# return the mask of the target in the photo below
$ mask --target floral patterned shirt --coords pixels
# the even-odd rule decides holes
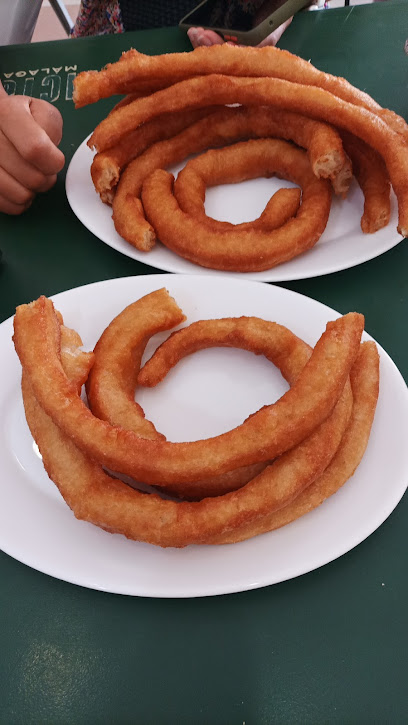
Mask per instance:
[[[80,10],[72,33],[72,37],[77,37],[115,33],[120,33],[125,31],[177,25],[180,19],[198,4],[198,0],[179,0],[171,2],[164,0],[81,0]],[[217,25],[220,21],[225,27],[232,27],[244,17],[253,16],[265,0],[217,0],[214,5],[211,24]]]

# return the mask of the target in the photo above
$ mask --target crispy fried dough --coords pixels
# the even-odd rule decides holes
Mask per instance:
[[[124,239],[141,251],[149,251],[153,246],[155,237],[153,228],[146,221],[140,197],[144,180],[156,169],[180,162],[190,155],[205,150],[209,147],[216,147],[246,138],[274,136],[292,141],[306,149],[315,175],[324,178],[330,178],[339,192],[344,193],[347,189],[350,182],[350,164],[344,153],[339,133],[329,125],[291,113],[272,108],[235,107],[221,109],[198,121],[170,139],[155,143],[134,161],[130,162],[121,177],[113,203],[113,219],[116,230]]]
[[[292,451],[283,455],[276,464],[270,466],[263,480],[258,477],[239,490],[217,497],[197,502],[175,502],[163,500],[156,494],[144,494],[107,475],[99,464],[87,457],[74,444],[53,422],[37,402],[31,388],[26,384],[27,378],[23,374],[23,395],[27,421],[41,452],[45,468],[50,478],[55,482],[64,498],[77,517],[95,524],[113,533],[121,533],[129,538],[166,547],[182,547],[194,543],[205,543],[209,537],[213,537],[249,521],[261,511],[275,510],[285,501],[289,501],[316,476],[316,471],[325,464],[320,458],[317,466],[317,457],[311,447],[313,436],[300,445],[302,455],[296,458]],[[322,426],[326,435],[328,444],[333,444],[332,422],[345,424],[349,418],[345,400],[342,409],[337,409],[339,418],[335,422],[333,414]],[[320,453],[328,458],[328,447],[324,445],[325,439],[321,437]],[[276,485],[279,480],[283,481],[280,488]]]
[[[334,124],[339,128],[350,131],[374,148],[384,159],[390,179],[398,200],[399,212],[398,231],[404,236],[408,235],[408,145],[404,139],[377,115],[366,109],[344,101],[323,89],[273,78],[247,78],[218,75],[210,75],[183,81],[150,96],[136,100],[101,122],[92,135],[89,144],[100,152],[114,145],[137,126],[165,112],[197,108],[212,104],[242,103],[248,105],[270,105],[293,111]]]
[[[112,204],[115,191],[123,168],[132,160],[137,157],[153,144],[172,137],[204,116],[208,115],[211,109],[205,108],[191,111],[164,114],[137,128],[118,144],[105,152],[95,155],[91,167],[91,176],[96,190],[104,203]],[[134,98],[128,97],[116,106],[114,110],[129,104]]]
[[[349,133],[343,132],[342,136],[346,151],[352,162],[353,173],[364,195],[364,211],[361,221],[361,228],[364,233],[373,233],[388,225],[391,211],[390,200],[390,183],[386,168],[382,159],[379,154],[362,141]]]
[[[154,387],[162,381],[173,367],[177,365],[183,358],[201,350],[216,347],[231,347],[250,351],[257,355],[263,355],[277,367],[288,382],[293,383],[311,356],[312,348],[282,325],[255,317],[241,317],[237,318],[222,318],[211,320],[200,320],[172,333],[155,351],[142,367],[137,377],[137,384],[146,387]]]
[[[317,69],[309,62],[287,51],[273,47],[257,48],[235,48],[225,45],[199,48],[189,53],[177,53],[154,56],[146,56],[132,49],[123,55],[117,63],[109,65],[100,72],[90,71],[78,74],[74,80],[74,103],[79,107],[117,93],[127,93],[131,90],[146,92],[146,89],[157,89],[158,84],[171,85],[183,79],[206,74],[220,74],[245,77],[274,77],[301,84],[321,88],[348,102],[367,109],[383,118],[390,126],[403,135],[408,141],[408,131],[406,122],[394,112],[384,109],[367,94],[361,91],[342,78],[325,73]]]
[[[143,409],[134,400],[136,380],[147,341],[158,332],[175,326],[185,319],[177,305],[163,288],[147,295],[125,308],[105,329],[94,348],[94,364],[88,378],[86,387],[89,406],[94,415],[112,424],[133,431],[144,438],[155,440],[164,439],[163,435],[157,432],[153,424],[145,418]],[[256,463],[203,481],[198,481],[192,484],[172,484],[168,492],[187,498],[201,498],[208,495],[219,495],[238,488],[245,484],[264,469],[266,464]],[[311,349],[295,337],[297,346],[291,340],[291,334],[288,330],[286,336],[280,335],[281,354],[287,356],[286,366],[297,364],[299,372],[310,356]],[[275,323],[264,323],[259,331],[255,323],[245,325],[241,324],[240,348],[251,349],[256,333],[266,335],[266,353],[271,346],[270,339]],[[220,323],[210,325],[214,333]],[[233,322],[231,334],[239,323]],[[276,354],[276,341],[271,350]]]
[[[60,320],[61,326],[61,335],[60,339],[61,353],[64,359],[64,368],[68,377],[77,384],[79,394],[88,377],[91,369],[94,363],[95,357],[93,352],[85,352],[80,349],[82,345],[82,340],[76,331],[63,325],[62,316]]]
[[[41,452],[45,469],[77,517],[91,522],[111,532],[121,533],[130,538],[160,545],[180,547],[193,543],[205,543],[209,538],[229,532],[235,527],[250,523],[254,518],[277,509],[295,497],[325,469],[338,446],[349,418],[352,400],[348,384],[332,414],[309,438],[287,453],[239,491],[193,503],[165,501],[155,495],[144,494],[107,475],[98,463],[84,455],[75,445],[55,424],[38,403],[33,392],[32,378],[23,367],[22,389],[27,421]],[[70,381],[75,389],[79,383],[75,379]]]
[[[291,503],[281,509],[225,535],[218,537],[207,543],[218,544],[235,543],[259,534],[268,532],[288,524],[316,508],[339,490],[354,473],[362,459],[368,443],[377,403],[379,388],[379,358],[375,342],[363,342],[359,354],[351,370],[350,378],[353,396],[353,406],[351,419],[336,454],[324,472]]]
[[[221,231],[230,230],[239,231],[263,229],[265,231],[271,231],[282,226],[298,212],[301,200],[301,189],[281,188],[272,196],[261,215],[256,220],[235,224],[216,220],[206,215],[204,204],[207,187],[228,183],[236,183],[263,175],[260,168],[259,159],[249,158],[247,154],[243,158],[238,154],[227,153],[227,166],[224,165],[222,150],[213,150],[191,160],[186,165],[179,173],[174,185],[174,195],[182,211],[205,224],[212,231]],[[265,162],[266,176],[270,176],[269,168]]]
[[[164,439],[163,435],[157,432],[154,425],[145,418],[143,410],[134,400],[136,382],[141,360],[147,341],[156,333],[173,328],[185,320],[184,315],[174,300],[163,288],[149,294],[126,308],[112,322],[105,330],[95,346],[94,353],[95,361],[87,381],[86,388],[89,405],[95,416],[110,423],[130,430],[144,438],[153,440]]]
[[[90,456],[109,468],[149,483],[195,481],[258,462],[268,461],[290,449],[311,434],[330,414],[339,398],[358,350],[364,322],[362,315],[353,312],[328,324],[325,332],[317,343],[310,359],[291,389],[277,402],[260,410],[232,431],[210,439],[186,443],[173,443],[140,439],[136,434],[95,418],[79,397],[75,386],[68,379],[60,363],[59,324],[51,301],[43,297],[35,302],[17,308],[14,323],[14,343],[23,368],[27,372],[35,395],[40,405],[61,431]]]
[[[212,183],[217,183],[217,179],[239,179],[276,174],[302,186],[302,202],[298,214],[281,227],[269,231],[263,228],[249,229],[223,228],[219,231],[201,218],[183,212],[171,190],[173,178],[167,171],[157,170],[146,179],[142,192],[142,200],[147,219],[153,226],[161,242],[179,255],[202,266],[220,270],[245,272],[269,269],[309,249],[318,241],[326,226],[330,211],[331,191],[329,182],[314,176],[306,154],[301,150],[277,139],[257,139],[210,151],[192,162],[193,169],[199,169],[205,184],[210,178]]]
[[[199,321],[171,334],[159,347],[143,367],[139,374],[137,381],[139,385],[150,387],[156,386],[181,359],[195,352],[212,347],[231,347],[246,350],[265,357],[278,367],[284,378],[292,385],[311,356],[312,350],[309,346],[284,327],[275,323],[256,318],[241,317]],[[191,483],[175,484],[164,486],[166,492],[188,500],[198,500],[204,497],[220,495],[239,488],[247,483],[264,468],[265,464],[251,466],[208,479]]]

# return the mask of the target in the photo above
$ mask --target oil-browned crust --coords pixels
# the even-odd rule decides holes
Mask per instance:
[[[139,385],[150,387],[156,386],[181,359],[200,350],[215,347],[230,347],[244,349],[258,355],[262,355],[276,365],[288,383],[292,385],[311,356],[312,349],[289,330],[281,325],[254,317],[241,317],[199,321],[171,334],[158,348],[139,373],[137,381]],[[194,483],[170,484],[163,487],[166,492],[183,499],[196,500],[209,496],[221,495],[245,485],[265,468],[266,464],[256,464]]]
[[[132,91],[147,93],[190,77],[219,73],[232,76],[253,77],[273,77],[309,86],[314,86],[328,91],[344,101],[363,107],[378,115],[395,130],[400,133],[408,140],[408,128],[404,119],[388,109],[383,109],[372,97],[358,89],[343,78],[320,71],[309,62],[287,51],[273,47],[257,48],[235,48],[225,44],[210,47],[198,48],[189,53],[174,53],[156,56],[147,56],[132,49],[123,54],[118,62],[108,66],[100,72],[90,71],[78,74],[74,81],[74,101],[78,107],[117,93],[128,93]]]
[[[91,175],[95,188],[105,203],[111,204],[122,171],[130,161],[137,157],[153,144],[172,137],[204,116],[208,115],[212,109],[207,108],[189,111],[164,114],[142,125],[131,133],[114,147],[106,151],[95,155],[91,167]],[[129,96],[116,106],[116,110],[132,102],[134,98]]]
[[[344,168],[350,184],[349,161],[343,150],[341,139],[337,131],[328,124],[293,113],[274,108],[241,107],[223,108],[210,114],[172,137],[153,144],[135,160],[130,162],[122,174],[112,203],[114,224],[117,232],[127,241],[141,251],[147,251],[144,239],[144,232],[147,223],[142,205],[139,201],[144,181],[154,170],[181,162],[188,156],[205,150],[210,147],[218,147],[241,139],[275,137],[289,140],[306,149],[313,170],[316,176],[331,179],[335,187],[340,179],[341,194],[345,192],[347,185],[343,180]],[[263,214],[258,222],[263,225]],[[154,229],[148,225],[152,233],[154,240]],[[148,125],[144,124],[140,129]]]
[[[398,199],[399,215],[398,231],[403,235],[408,235],[408,146],[403,137],[378,115],[364,108],[345,101],[321,88],[294,83],[276,78],[247,78],[218,75],[197,77],[177,83],[150,96],[138,99],[102,121],[95,130],[89,142],[100,152],[112,146],[137,126],[165,112],[197,108],[213,104],[241,103],[247,105],[266,105],[275,106],[328,122],[353,133],[374,148],[384,159],[391,183]]]
[[[286,525],[321,505],[325,500],[337,492],[353,475],[362,459],[368,443],[377,403],[379,388],[379,358],[377,349],[374,342],[363,342],[359,354],[352,368],[350,376],[353,396],[353,405],[350,423],[347,427],[339,447],[331,462],[321,476],[316,479],[309,487],[305,488],[293,502],[276,511],[226,534],[215,538],[207,543],[218,544],[235,543],[259,534],[268,532]]]
[[[184,315],[172,297],[162,288],[151,293],[124,309],[106,328],[94,348],[94,364],[87,380],[86,387],[89,406],[95,416],[112,424],[120,426],[143,437],[155,440],[164,439],[163,435],[158,433],[153,424],[145,418],[143,410],[134,399],[136,381],[146,344],[153,335],[176,326],[185,320]]]
[[[256,220],[235,224],[228,222],[216,220],[206,215],[204,204],[207,187],[228,183],[237,183],[264,175],[268,177],[273,175],[268,164],[268,158],[255,158],[254,154],[241,154],[220,149],[209,151],[189,161],[179,173],[174,185],[174,195],[182,211],[203,223],[212,231],[223,231],[227,230],[242,231],[260,230],[271,231],[282,226],[298,212],[301,200],[301,189],[285,188],[280,188],[270,199],[261,215]]]
[[[192,503],[188,502],[178,503],[162,499],[156,495],[144,494],[107,475],[99,464],[79,450],[69,436],[65,435],[45,412],[35,397],[32,377],[27,369],[23,367],[22,389],[27,421],[40,449],[46,470],[77,517],[91,522],[111,532],[121,533],[129,538],[165,546],[185,546],[192,543],[211,543],[214,537],[226,535],[236,528],[243,527],[288,503],[323,472],[335,454],[347,426],[352,405],[351,389],[348,383],[332,413],[312,434],[295,448],[286,453],[240,490],[217,497]],[[58,338],[60,321],[54,316],[55,324],[53,334]],[[78,380],[75,371],[70,382],[77,390]],[[65,356],[63,351],[61,361],[64,368]]]
[[[343,131],[342,136],[346,151],[352,162],[353,173],[364,195],[364,211],[361,221],[361,228],[364,233],[373,233],[389,224],[391,208],[390,201],[390,182],[385,165],[379,154],[365,143],[351,134]]]
[[[204,191],[200,179],[211,179],[211,183],[216,183],[217,175],[220,179],[247,178],[276,174],[302,186],[302,202],[297,216],[288,220],[283,226],[270,230],[263,228],[228,228],[213,226],[208,227],[206,220],[199,216],[184,212],[180,207],[172,188],[173,176],[163,170],[157,170],[147,178],[143,185],[142,200],[145,214],[163,244],[179,255],[201,266],[220,270],[245,272],[266,270],[291,259],[312,247],[320,238],[326,226],[330,212],[331,190],[329,182],[315,177],[305,152],[279,139],[258,139],[239,143],[219,150],[211,150],[192,163],[192,168],[199,168],[197,196]],[[188,195],[188,184],[196,190],[194,175],[189,173],[189,166],[186,172],[187,180],[184,198]]]
[[[27,374],[39,404],[66,436],[85,453],[110,469],[149,483],[195,481],[258,462],[271,460],[301,442],[329,416],[339,398],[358,350],[364,323],[363,317],[356,313],[351,313],[329,324],[314,349],[310,359],[292,387],[275,404],[264,407],[232,431],[210,439],[185,443],[173,443],[141,439],[135,433],[109,424],[96,418],[80,399],[76,388],[64,373],[59,356],[59,323],[50,300],[41,296],[36,302],[17,308],[14,323],[14,343],[22,365]]]

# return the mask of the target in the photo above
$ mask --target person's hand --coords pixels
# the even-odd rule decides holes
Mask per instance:
[[[190,28],[187,30],[187,34],[192,45],[194,49],[201,46],[210,46],[212,45],[223,44],[224,42],[223,38],[214,31],[198,27],[196,28]]]
[[[24,96],[9,96],[0,85],[0,212],[16,215],[21,213],[29,207],[36,193],[46,191],[54,185],[58,171],[62,169],[65,161],[62,152],[57,148],[62,136],[62,119],[58,110],[48,102]]]
[[[209,46],[217,44],[222,44],[225,42],[223,38],[214,31],[198,27],[199,28],[189,28],[187,34],[194,49],[195,48],[201,46]],[[261,42],[257,47],[262,47],[270,45],[276,45],[283,33],[290,24],[293,18],[291,17],[276,29]]]

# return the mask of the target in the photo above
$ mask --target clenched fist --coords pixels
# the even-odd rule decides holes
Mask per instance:
[[[57,173],[61,170],[64,164],[64,156],[57,146],[62,138],[62,119],[58,109],[45,101],[24,96],[8,96],[0,83],[0,212],[17,215],[26,210],[30,205],[36,193],[46,191],[54,185]]]

